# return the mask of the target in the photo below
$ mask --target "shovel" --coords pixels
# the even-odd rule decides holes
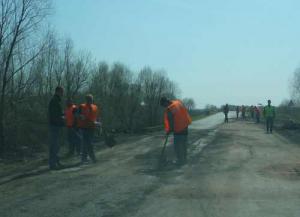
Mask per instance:
[[[166,161],[166,157],[165,152],[168,141],[169,134],[168,136],[167,134],[164,142],[163,147],[163,148],[161,152],[161,154],[159,160],[159,168],[163,166],[164,164],[165,166]]]

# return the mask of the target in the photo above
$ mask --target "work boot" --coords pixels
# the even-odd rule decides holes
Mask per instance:
[[[49,170],[56,171],[54,170],[58,170],[60,169],[56,166],[53,166],[49,167]]]
[[[176,167],[180,167],[184,164],[182,162],[178,160],[174,160],[173,162],[172,160],[172,164],[176,166]]]
[[[49,169],[53,171],[61,170],[65,168],[62,164],[58,164],[60,165],[53,166],[52,165]]]
[[[86,159],[88,158],[82,158],[81,161],[80,165],[81,163],[81,165],[88,164],[90,162]]]
[[[56,167],[59,171],[59,169],[64,169],[65,167],[65,165],[61,164],[62,163],[58,162]]]

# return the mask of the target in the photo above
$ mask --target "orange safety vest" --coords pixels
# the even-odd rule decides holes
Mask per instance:
[[[79,118],[78,125],[79,127],[84,128],[95,128],[95,122],[97,121],[98,113],[98,107],[94,104],[81,104],[80,107],[81,111],[80,115],[84,116],[83,117],[83,119]]]
[[[180,100],[175,100],[171,102],[171,103],[167,108],[165,111],[164,118],[165,131],[168,132],[170,132],[170,124],[168,118],[168,112],[170,112],[173,114],[174,128],[174,133],[178,133],[182,131],[188,127],[192,122],[192,120],[187,110]]]
[[[75,119],[73,112],[75,108],[76,110],[76,105],[71,105],[73,106],[69,106],[65,109],[66,125],[68,127],[73,127]]]

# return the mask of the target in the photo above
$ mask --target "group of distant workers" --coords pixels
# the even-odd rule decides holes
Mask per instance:
[[[74,155],[75,153],[79,156],[81,156],[81,164],[89,163],[88,157],[94,164],[96,160],[93,143],[93,137],[96,128],[101,126],[99,112],[99,108],[94,103],[93,96],[90,94],[86,95],[84,104],[76,105],[73,103],[71,98],[67,99],[66,107],[63,110],[62,101],[64,93],[63,87],[59,86],[55,88],[55,92],[49,103],[48,108],[49,138],[49,166],[50,170],[58,170],[64,168],[60,161],[58,155],[60,147],[60,134],[63,127],[67,127],[67,131],[69,147],[69,155]],[[186,164],[187,153],[188,126],[191,124],[192,120],[186,108],[180,100],[171,100],[165,97],[161,97],[159,104],[165,108],[164,117],[164,123],[166,135],[174,134],[174,149],[177,159],[176,164],[181,165]]]
[[[243,105],[240,107],[241,106],[236,106],[235,110],[236,112],[236,119],[239,119],[239,115],[241,111],[241,116],[243,120],[246,120],[246,115],[247,111],[248,111],[252,120],[256,119],[256,123],[260,123],[261,113],[261,108],[258,106],[253,106],[253,105],[247,108],[247,107]],[[264,107],[263,108],[263,116],[266,122],[266,132],[268,133],[272,133],[273,131],[274,121],[276,116],[275,107],[271,105],[271,100],[268,100],[268,104]],[[229,106],[227,103],[223,108],[223,112],[225,116],[225,118],[224,122],[227,123],[229,122],[228,118],[228,114],[230,110]]]

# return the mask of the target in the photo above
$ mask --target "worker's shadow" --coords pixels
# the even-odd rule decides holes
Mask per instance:
[[[176,170],[182,167],[182,165],[180,165],[174,164],[173,151],[173,147],[169,146],[167,147],[166,148],[166,155],[161,155],[161,151],[159,148],[154,150],[149,151],[145,153],[141,154],[135,156],[135,161],[138,161],[139,168],[135,172],[139,174],[156,175],[161,175],[162,173],[169,172],[175,170]]]
[[[78,163],[66,164],[60,168],[56,170],[50,170],[49,168],[45,168],[28,171],[20,174],[18,174],[7,179],[1,182],[0,181],[0,185],[6,184],[16,180],[42,175],[51,172],[62,172],[67,171],[71,169],[80,168],[78,167],[82,164],[79,162]]]

